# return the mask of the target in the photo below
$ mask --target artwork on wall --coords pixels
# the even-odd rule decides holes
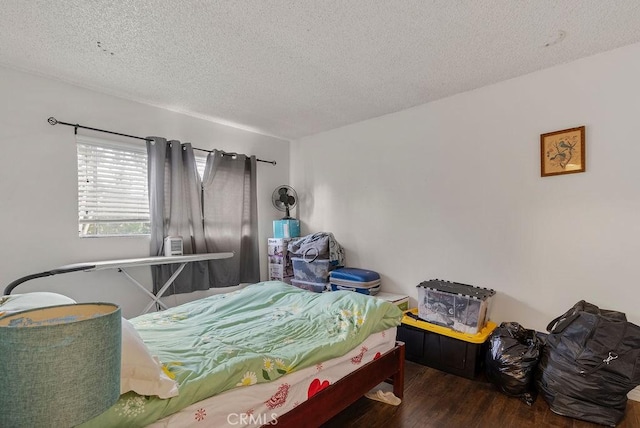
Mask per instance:
[[[556,175],[583,172],[585,171],[585,126],[578,127],[542,134],[540,139],[541,149],[541,177]]]

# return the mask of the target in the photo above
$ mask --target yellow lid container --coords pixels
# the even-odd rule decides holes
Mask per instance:
[[[412,326],[421,329],[439,334],[471,343],[480,344],[485,342],[493,331],[498,326],[493,322],[489,320],[479,332],[474,334],[459,332],[446,327],[433,324],[413,318],[406,313],[411,313],[417,316],[418,314],[418,307],[405,311],[402,321],[403,324]]]

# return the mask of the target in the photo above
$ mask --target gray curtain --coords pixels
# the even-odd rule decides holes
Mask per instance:
[[[166,236],[180,236],[183,240],[183,254],[208,253],[203,226],[201,198],[201,181],[197,170],[192,146],[188,143],[182,144],[178,141],[168,141],[162,138],[150,137],[153,141],[147,141],[148,167],[148,182],[151,224],[151,234],[150,255],[155,256],[164,255],[163,243]],[[205,261],[189,263],[164,295],[190,292],[196,290],[205,290],[209,288],[209,264]],[[152,266],[152,272],[154,293],[158,291],[179,265]]]
[[[222,287],[246,283],[254,283],[259,281],[259,248],[257,218],[256,175],[256,158],[238,154],[230,154],[215,150],[208,155],[203,181],[204,228],[206,245],[209,252],[235,252],[234,258],[215,261],[215,269],[210,265],[209,274],[211,287]]]

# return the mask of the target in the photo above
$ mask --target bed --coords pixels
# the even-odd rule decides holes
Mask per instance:
[[[163,398],[131,392],[123,393],[118,402],[104,413],[84,423],[81,427],[136,426],[166,427],[209,426],[255,426],[272,425],[296,427],[321,425],[383,381],[392,382],[394,394],[401,398],[403,393],[404,344],[394,341],[402,313],[396,306],[383,300],[350,292],[311,293],[277,281],[250,285],[242,290],[201,299],[159,312],[142,315],[129,321],[152,355],[157,358],[165,378],[170,378],[177,387],[178,395]]]

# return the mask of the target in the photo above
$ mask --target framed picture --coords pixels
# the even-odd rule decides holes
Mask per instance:
[[[541,149],[541,177],[564,174],[585,172],[585,126],[578,127],[542,134],[540,139]]]

